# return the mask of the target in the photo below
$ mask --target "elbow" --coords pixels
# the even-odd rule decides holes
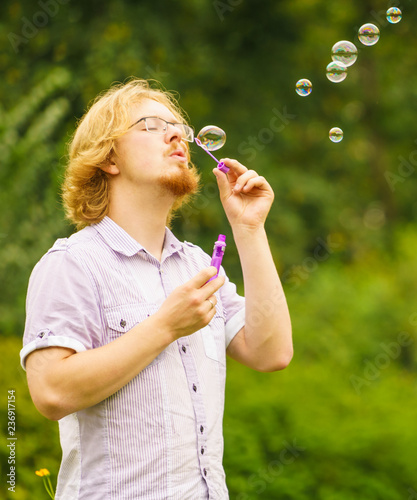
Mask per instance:
[[[59,408],[49,408],[44,411],[40,411],[41,414],[48,419],[52,421],[58,421],[60,420],[69,414],[69,413],[66,412]]]
[[[49,347],[45,349],[40,349],[29,354],[26,362],[27,380],[29,392],[35,407],[44,417],[50,420],[56,421],[61,419],[74,411],[74,398],[68,388],[68,384],[64,383],[67,377],[61,368],[64,355],[68,357],[67,350],[62,354],[61,348]]]
[[[280,356],[277,363],[275,369],[272,371],[279,371],[284,369],[288,367],[293,357],[293,349],[291,349],[291,350],[283,355]]]
[[[54,406],[44,406],[42,407],[37,407],[39,412],[45,417],[49,420],[54,421],[58,421],[60,420],[71,413],[71,412],[66,411],[62,408]]]
[[[65,408],[60,397],[58,395],[48,394],[50,395],[45,394],[40,398],[32,398],[34,404],[38,411],[46,418],[53,421],[58,421],[72,412]]]
[[[268,373],[280,371],[288,367],[293,357],[293,348],[284,353],[278,353],[275,358],[271,357],[270,359],[266,360],[262,363],[260,365],[257,369],[257,371]]]

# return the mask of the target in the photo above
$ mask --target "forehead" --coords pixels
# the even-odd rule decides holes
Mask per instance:
[[[168,121],[172,121],[176,122],[178,119],[168,107],[161,103],[157,101],[150,99],[146,99],[132,106],[131,113],[132,113],[132,117],[135,121],[148,116],[156,116],[164,119]]]

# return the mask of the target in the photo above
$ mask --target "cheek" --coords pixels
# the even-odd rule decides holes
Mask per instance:
[[[134,165],[142,158],[146,155],[146,148],[136,140],[136,141],[131,138],[124,138],[124,137],[115,144],[115,152],[120,165],[126,165],[124,166]]]

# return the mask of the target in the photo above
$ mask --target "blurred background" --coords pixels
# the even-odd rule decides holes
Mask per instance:
[[[132,76],[158,80],[166,89],[175,91],[195,130],[212,123],[227,131],[227,142],[217,157],[233,157],[267,177],[277,195],[267,223],[268,236],[292,313],[295,355],[287,370],[271,374],[258,373],[229,361],[224,426],[225,445],[224,462],[231,499],[332,500],[417,499],[417,351],[416,347],[417,207],[417,69],[417,4],[412,1],[355,0],[332,2],[324,0],[176,0],[129,0],[3,0],[0,6],[0,259],[1,439],[0,451],[2,482],[0,497],[19,500],[48,498],[35,469],[48,468],[55,485],[61,455],[56,424],[45,419],[33,408],[18,357],[24,325],[26,287],[32,268],[58,237],[66,237],[75,230],[64,219],[59,193],[70,136],[90,101],[101,91]],[[223,267],[244,294],[239,261],[230,230],[219,201],[210,158],[194,144],[192,157],[202,174],[202,192],[174,219],[173,230],[179,238],[194,242],[210,253],[214,239],[220,231],[229,238]],[[333,84],[324,76],[333,44],[341,39],[355,42],[359,53],[344,82]],[[17,470],[15,493],[7,492],[7,390],[16,390]],[[358,28],[365,23],[375,23],[382,33],[377,44],[368,48],[357,41]],[[307,98],[296,95],[295,83],[301,78],[311,79],[314,91]],[[392,5],[401,8],[404,18],[397,24],[389,24],[384,13]],[[334,125],[344,129],[343,142],[331,143],[328,133]]]

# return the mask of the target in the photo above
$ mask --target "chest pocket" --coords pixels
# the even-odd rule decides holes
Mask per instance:
[[[117,339],[150,316],[158,311],[159,307],[153,303],[140,303],[138,304],[129,304],[110,308],[105,311],[105,315],[108,328],[107,332],[108,336],[107,343]],[[148,366],[154,365],[161,361],[165,356],[165,351],[162,351]]]

